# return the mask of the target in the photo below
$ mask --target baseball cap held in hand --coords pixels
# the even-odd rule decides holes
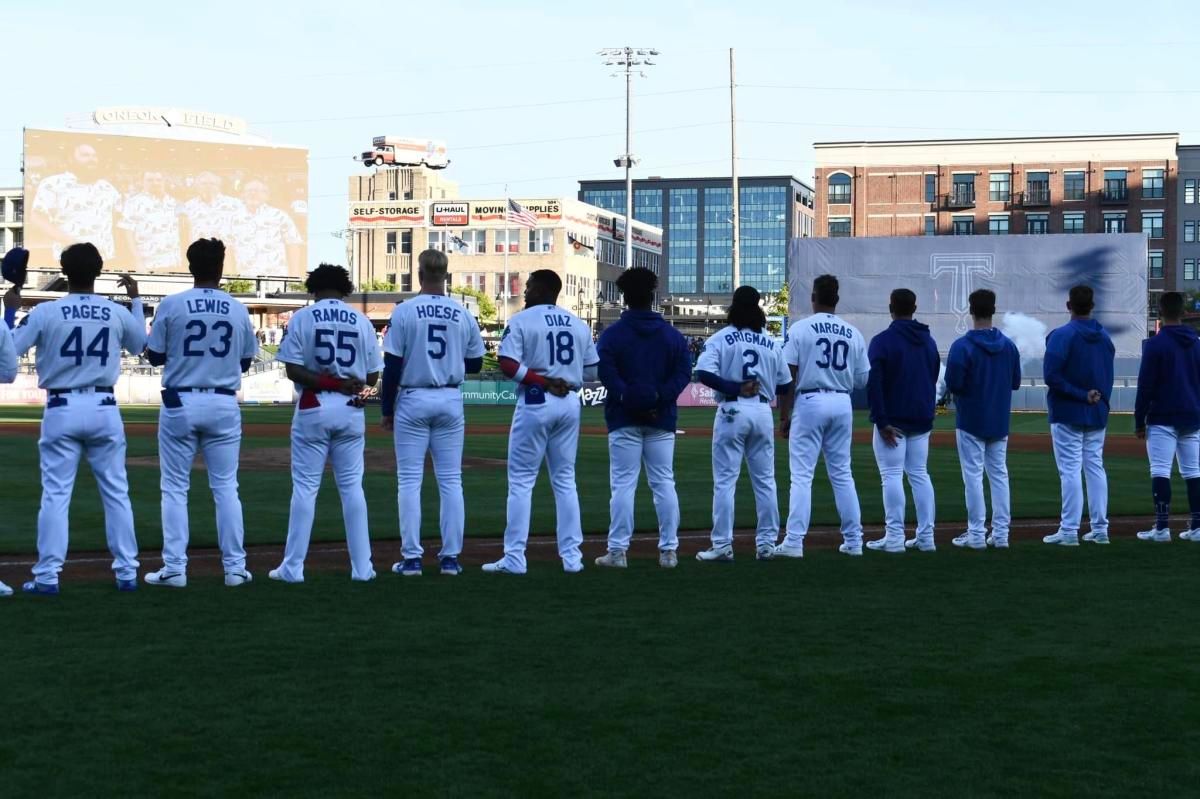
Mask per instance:
[[[19,286],[23,286],[26,279],[29,256],[28,250],[18,247],[10,250],[4,255],[0,267],[0,272],[4,279]]]

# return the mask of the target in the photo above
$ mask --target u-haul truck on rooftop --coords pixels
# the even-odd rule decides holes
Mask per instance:
[[[403,167],[408,166],[425,166],[432,169],[442,169],[447,167],[449,163],[445,142],[434,140],[385,136],[373,137],[373,149],[362,153],[361,159],[364,165]]]

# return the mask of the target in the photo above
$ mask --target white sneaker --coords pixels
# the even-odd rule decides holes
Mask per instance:
[[[965,533],[952,539],[952,544],[957,547],[978,550],[986,549],[988,543],[984,540],[980,540],[972,541],[969,534]],[[1008,544],[1005,541],[1005,546]]]
[[[660,552],[659,563],[660,567],[667,569],[674,569],[678,564],[678,558],[675,550],[663,550]]]
[[[13,589],[1,581],[0,582],[0,597],[6,597],[14,595]]]
[[[1159,529],[1153,529],[1148,531],[1138,532],[1136,535],[1139,540],[1157,542],[1162,543],[1171,541],[1170,529],[1157,530]]]
[[[936,546],[932,537],[925,539],[916,537],[905,541],[904,545],[906,549],[918,549],[919,551],[930,552],[936,551]]]
[[[185,573],[181,572],[174,572],[164,568],[155,572],[151,572],[144,575],[144,582],[151,585],[160,585],[177,588],[184,588],[187,584],[187,578]]]
[[[1059,531],[1054,534],[1045,536],[1042,539],[1044,544],[1072,547],[1080,545],[1076,534],[1069,534]]]
[[[796,559],[803,558],[804,554],[803,543],[792,545],[786,543],[786,541],[775,546],[773,550],[773,558],[794,558]]]
[[[1093,531],[1087,533],[1082,536],[1082,541],[1092,543],[1106,545],[1110,543],[1109,537],[1107,532],[1099,533]]]
[[[523,573],[518,572],[508,567],[503,559],[495,562],[483,564],[482,569],[483,573],[496,574],[509,574],[518,575]]]
[[[696,559],[703,562],[734,562],[734,556],[731,544],[719,547],[713,547],[707,550],[701,551],[696,554]]]
[[[224,582],[227,587],[238,587],[252,582],[252,575],[244,569],[240,572],[228,573],[225,574]]]
[[[610,550],[608,553],[595,559],[595,565],[603,567],[627,569],[627,559],[625,551]]]
[[[990,547],[998,549],[1009,549],[1009,542],[1007,537],[1003,538],[998,538],[993,534],[989,534],[985,540],[985,547]]]
[[[904,544],[900,543],[889,544],[887,537],[867,542],[866,547],[871,550],[875,551],[879,551],[896,554],[903,554],[906,548]]]
[[[585,569],[581,560],[577,562],[563,562],[563,572],[571,574],[580,573]]]
[[[839,553],[846,554],[852,556],[860,556],[864,553],[861,544],[855,545],[844,543],[839,546]]]
[[[1200,528],[1195,528],[1184,531],[1179,534],[1179,539],[1182,540],[1200,543]]]
[[[273,569],[268,572],[268,577],[270,580],[288,583],[300,583],[304,580],[290,580],[283,576],[282,567]],[[370,579],[374,579],[374,571],[372,575]]]
[[[756,552],[756,560],[772,560],[775,556],[775,546],[771,544],[765,544],[757,547]]]

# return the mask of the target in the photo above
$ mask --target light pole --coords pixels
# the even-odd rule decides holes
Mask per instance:
[[[631,131],[631,102],[632,78],[635,73],[642,77],[647,75],[639,68],[657,64],[649,58],[660,54],[658,50],[651,48],[625,47],[600,49],[597,54],[603,57],[605,65],[622,67],[621,71],[613,73],[614,78],[624,74],[626,82],[626,106],[625,151],[622,156],[614,160],[614,165],[625,167],[625,219],[626,223],[625,240],[625,269],[633,267],[633,191],[631,169],[636,162],[632,154]]]

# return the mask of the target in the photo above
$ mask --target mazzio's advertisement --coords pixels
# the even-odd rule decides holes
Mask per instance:
[[[308,176],[307,151],[299,148],[77,132],[25,129],[24,141],[25,246],[31,251],[31,266],[56,266],[61,251],[70,244],[85,241],[95,244],[110,268],[142,272],[187,272],[185,249],[194,239],[216,237],[226,244],[226,275],[270,277],[303,277],[307,264]]]

